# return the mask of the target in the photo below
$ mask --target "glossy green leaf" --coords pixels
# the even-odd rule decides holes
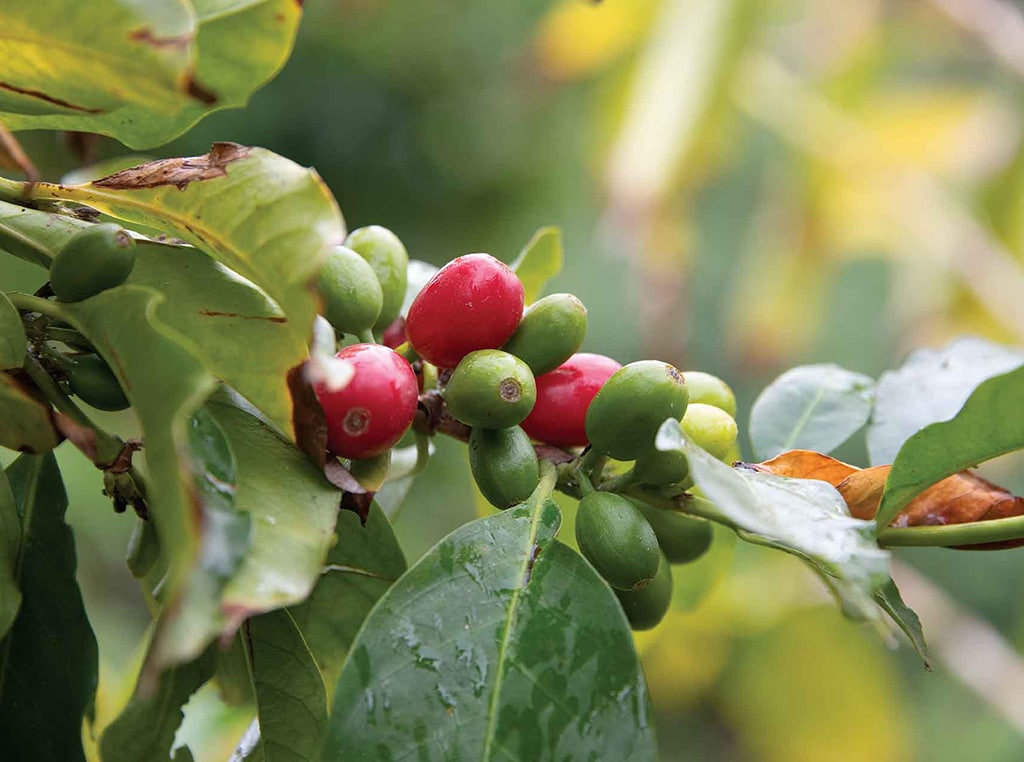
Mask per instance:
[[[21,595],[17,578],[22,532],[21,521],[12,491],[5,472],[0,471],[0,640],[4,637],[10,628],[15,618],[21,602]]]
[[[894,581],[890,580],[875,593],[875,599],[878,604],[902,630],[910,641],[914,649],[923,662],[926,669],[930,670],[930,660],[921,622],[917,614],[904,602]]]
[[[1024,363],[1024,352],[976,338],[965,338],[953,342],[940,350],[920,349],[910,354],[899,369],[885,373],[879,378],[875,407],[867,433],[869,460],[872,465],[892,464],[905,441],[929,424],[951,419],[962,407],[976,387],[987,379],[1008,372]]]
[[[283,326],[277,345],[278,362],[283,357],[291,368],[304,362],[317,308],[316,297],[308,287],[329,247],[345,238],[344,222],[333,198],[315,172],[263,149],[218,142],[206,156],[153,162],[78,187],[40,183],[33,186],[35,196],[83,203],[125,221],[161,229],[195,245],[264,290],[276,302],[282,313],[271,318]],[[261,410],[284,431],[292,431],[292,406],[285,379],[279,377],[260,403]],[[212,320],[225,317],[212,310],[203,317]]]
[[[68,239],[77,232],[87,227],[89,223],[64,215],[30,209],[0,200],[0,249],[27,261],[45,268],[49,268],[51,260]]]
[[[4,294],[0,292],[0,371],[21,368],[23,364],[27,348],[27,340],[22,322],[18,311]]]
[[[70,527],[64,521],[67,499],[56,460],[52,454],[37,456],[22,455],[6,470],[21,523],[22,540],[16,568],[16,581],[22,596],[21,606],[11,629],[0,645],[0,737],[5,758],[38,762],[71,762],[84,759],[81,736],[84,717],[91,716],[97,683],[98,657],[96,641],[86,614],[76,579],[76,549]]]
[[[336,678],[357,632],[373,605],[406,570],[406,561],[389,522],[375,502],[370,509],[365,526],[360,523],[358,516],[350,511],[340,511],[337,526],[337,543],[330,548],[321,577],[307,600],[291,609],[291,613],[324,674]]]
[[[236,625],[249,616],[300,602],[308,596],[318,580],[333,537],[341,494],[300,451],[265,422],[239,407],[222,392],[208,402],[206,408],[224,431],[236,459],[238,482],[235,504],[236,510],[250,514],[253,522],[251,544],[237,571],[228,582],[222,594],[221,609],[229,625]]]
[[[960,471],[1001,455],[1024,448],[1024,364],[1015,370],[989,379],[979,385],[952,419],[927,426],[906,440],[892,464],[876,517],[878,528],[884,528],[920,493],[940,480]]]
[[[867,423],[871,413],[874,395],[874,381],[869,377],[849,371],[835,365],[822,364],[796,367],[784,373],[763,390],[752,407],[750,418],[750,435],[756,460],[767,460],[791,449],[807,449],[827,453],[835,449]]]
[[[252,684],[256,699],[260,733],[259,743],[245,759],[252,761],[299,760],[306,762],[317,761],[327,720],[327,709],[325,688],[315,660],[295,622],[287,610],[278,610],[252,619],[243,626],[243,640],[251,669]]]
[[[719,515],[707,517],[735,527],[741,539],[777,548],[798,556],[819,573],[843,604],[844,612],[857,618],[878,619],[878,612],[873,601],[874,594],[888,579],[889,553],[878,548],[874,540],[874,522],[852,518],[842,497],[831,485],[821,481],[778,477],[744,468],[734,469],[713,458],[683,435],[676,421],[669,419],[660,429],[656,443],[659,450],[679,449],[687,456],[693,481],[714,505]]]
[[[137,690],[126,708],[100,737],[100,750],[103,762],[150,762],[169,759],[176,732],[183,718],[182,708],[194,692],[200,688],[212,675],[215,657],[212,647],[198,658],[164,671],[159,677],[158,682],[146,691]]]
[[[84,7],[55,3],[16,3],[5,9],[0,38],[0,59],[8,61],[0,94],[0,117],[10,129],[64,129],[108,134],[135,148],[165,144],[204,116],[220,108],[244,105],[250,95],[279,70],[289,55],[301,14],[301,5],[291,0],[172,0],[160,3],[125,0],[94,0]]]
[[[564,259],[561,232],[558,227],[548,226],[537,230],[512,264],[512,269],[523,283],[526,303],[530,304],[540,297],[547,282],[559,274],[562,268]]]
[[[4,412],[0,416],[0,446],[21,452],[34,453],[45,453],[56,447],[60,439],[54,427],[51,408],[30,391],[24,383],[8,373],[0,372],[0,409]]]
[[[336,688],[323,759],[467,759],[652,759],[655,745],[648,695],[625,617],[610,589],[579,555],[553,538],[560,524],[559,510],[549,499],[533,501],[461,527],[425,555],[378,602],[357,637]]]

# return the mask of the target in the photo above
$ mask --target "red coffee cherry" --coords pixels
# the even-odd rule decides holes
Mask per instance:
[[[402,344],[407,341],[406,332],[406,321],[404,317],[399,316],[384,330],[381,339],[381,343],[389,348],[396,349]]]
[[[606,356],[587,353],[577,353],[555,370],[536,378],[537,396],[533,410],[521,425],[531,438],[559,447],[582,446],[588,444],[585,429],[585,420],[587,408],[607,379],[622,367],[618,362]]]
[[[470,351],[500,348],[514,332],[523,314],[524,302],[524,288],[516,275],[504,264],[488,254],[471,254],[456,258],[441,268],[419,293],[409,309],[406,324],[406,334],[413,348],[422,358],[440,368],[452,368]]]
[[[342,349],[336,356],[353,364],[356,372],[350,383],[340,391],[330,391],[321,385],[313,386],[326,417],[328,429],[328,449],[335,454],[352,459],[369,458],[383,453],[396,444],[411,424],[417,411],[418,381],[409,363],[390,348],[373,344],[355,344]]]

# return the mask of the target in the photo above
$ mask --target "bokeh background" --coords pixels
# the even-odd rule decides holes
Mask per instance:
[[[292,61],[241,111],[217,113],[153,157],[204,153],[214,139],[262,145],[317,169],[338,198],[350,228],[377,222],[397,231],[414,257],[439,264],[462,253],[486,250],[509,262],[539,225],[556,224],[563,229],[568,263],[551,290],[575,292],[591,309],[586,349],[629,361],[650,357],[719,374],[738,391],[741,431],[757,391],[785,367],[825,360],[876,376],[916,346],[938,346],[964,332],[1024,344],[1024,3],[993,0],[606,0],[324,0],[309,4]],[[922,618],[935,654],[934,672],[926,673],[905,643],[891,650],[872,633],[841,618],[818,581],[794,559],[737,543],[723,532],[708,559],[676,571],[676,606],[665,624],[637,639],[652,689],[664,759],[793,760],[1024,760],[1024,550],[985,554],[912,549],[897,552],[894,574]],[[103,658],[99,715],[115,710],[149,618],[122,560],[132,520],[112,514],[96,471],[74,451],[62,452],[80,557],[79,574]],[[441,441],[437,456],[398,519],[397,531],[411,561],[478,510],[462,446]],[[186,730],[202,759],[225,759],[248,719],[206,690],[190,703]],[[77,164],[66,143],[51,133],[24,133],[23,144],[50,180]],[[0,284],[34,290],[43,278],[29,266],[0,259]],[[1024,491],[1020,458],[989,467],[1001,484]],[[864,464],[864,441],[855,438],[839,456]],[[126,153],[113,141],[101,141],[98,157]],[[130,429],[130,419],[106,417],[112,428]]]

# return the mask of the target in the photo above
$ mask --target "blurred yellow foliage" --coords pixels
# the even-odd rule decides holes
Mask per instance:
[[[535,39],[537,61],[542,70],[552,79],[565,80],[587,75],[602,69],[635,48],[644,37],[658,5],[658,0],[609,0],[599,5],[576,0],[564,0],[554,5],[538,26]]]

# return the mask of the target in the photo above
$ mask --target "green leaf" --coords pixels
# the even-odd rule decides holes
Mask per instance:
[[[213,388],[216,381],[177,340],[177,335],[162,324],[155,313],[164,296],[151,288],[128,284],[102,292],[84,301],[63,305],[63,313],[71,324],[89,338],[117,376],[139,420],[145,444],[151,520],[155,523],[162,553],[169,565],[165,600],[169,602],[154,637],[149,668],[155,669],[196,658],[206,644],[201,636],[187,641],[167,638],[164,632],[177,611],[175,603],[193,569],[198,567],[202,532],[200,514],[194,509],[200,498],[193,476],[188,447],[188,420]]]
[[[873,601],[874,594],[888,579],[889,553],[878,548],[874,540],[874,522],[852,518],[842,497],[830,484],[815,480],[783,478],[745,468],[733,469],[715,459],[685,437],[675,420],[669,418],[659,431],[656,443],[658,450],[679,450],[687,456],[693,481],[713,504],[718,513],[707,517],[734,527],[741,539],[786,551],[800,557],[819,573],[843,604],[844,612],[853,617],[877,620],[878,613]]]
[[[48,452],[59,444],[60,439],[54,427],[51,407],[43,401],[25,384],[9,373],[0,372],[0,409],[3,413],[0,417],[0,446],[17,451],[37,454]]]
[[[406,561],[389,522],[375,502],[370,509],[365,526],[361,525],[358,516],[350,511],[340,511],[337,526],[337,542],[329,551],[322,574],[309,598],[291,609],[291,613],[324,674],[336,678],[357,632],[373,605],[406,570]]]
[[[316,662],[296,624],[287,610],[279,610],[252,619],[243,626],[243,639],[251,668],[251,676],[257,705],[260,733],[260,742],[247,759],[272,761],[281,759],[311,761],[319,760],[321,743],[327,722],[326,692]]]
[[[98,660],[97,645],[85,611],[76,577],[76,552],[71,530],[64,520],[67,500],[57,463],[51,452],[41,456],[22,455],[6,470],[20,519],[22,540],[14,575],[23,599],[12,627],[0,645],[0,732],[6,757],[43,762],[71,762],[84,759],[81,737],[84,717],[91,716],[97,683]]]
[[[869,377],[846,370],[836,365],[821,364],[796,367],[784,373],[763,390],[752,407],[750,419],[750,434],[756,460],[767,460],[791,449],[808,449],[828,453],[843,443],[866,423],[870,417],[874,394],[874,381]]]
[[[337,685],[323,759],[370,759],[385,750],[392,759],[415,755],[427,759],[652,759],[656,752],[648,695],[625,617],[609,587],[579,555],[554,539],[561,517],[553,501],[535,497],[525,504],[460,527],[425,555],[378,602],[357,637]]]
[[[335,201],[316,173],[266,150],[218,142],[206,156],[183,159],[167,159],[133,168],[84,185],[69,186],[40,183],[31,186],[35,197],[84,203],[116,218],[166,231],[187,240],[265,291],[282,311],[272,318],[284,326],[277,343],[277,360],[295,368],[305,360],[317,306],[316,296],[308,287],[329,247],[344,240],[345,225]],[[275,391],[260,402],[260,409],[285,432],[292,431],[292,406],[284,378],[268,379]],[[215,313],[202,316],[210,320],[226,317]]]
[[[235,508],[251,515],[253,524],[251,545],[237,572],[233,575],[223,591],[220,609],[236,627],[246,617],[301,602],[308,596],[318,580],[333,537],[341,494],[299,450],[263,421],[237,406],[225,393],[219,393],[209,401],[206,408],[223,430],[236,459],[238,478]]]
[[[0,58],[10,63],[4,68],[5,87],[0,90],[0,119],[11,129],[67,129],[110,135],[135,148],[160,145],[176,137],[205,115],[219,109],[244,105],[251,94],[278,71],[289,56],[302,9],[294,0],[205,0],[138,3],[131,0],[94,0],[86,7],[68,7],[59,3],[19,3],[5,10],[5,23],[0,32]]]
[[[930,424],[951,419],[959,411],[976,387],[987,379],[1008,372],[1024,363],[1024,353],[977,338],[965,338],[953,342],[940,350],[922,349],[912,352],[900,368],[882,375],[878,383],[875,407],[866,435],[871,465],[891,464],[905,442],[915,433]]]
[[[931,669],[927,646],[919,617],[912,609],[905,604],[894,581],[890,579],[886,584],[876,591],[875,598],[878,604],[893,620],[907,636],[927,670]]]
[[[215,657],[212,646],[198,658],[165,671],[159,677],[158,682],[147,690],[137,688],[128,705],[102,735],[99,746],[103,762],[150,762],[169,759],[176,732],[184,717],[182,709],[192,694],[200,688],[212,675]]]
[[[21,595],[17,578],[22,531],[17,506],[6,473],[0,470],[0,640],[6,635],[15,619],[21,602]]]
[[[68,239],[90,224],[65,215],[33,210],[0,200],[0,249],[27,261],[48,269],[52,259]]]
[[[235,389],[287,431],[290,424],[291,404],[287,378],[289,370],[299,362],[292,327],[276,304],[263,293],[242,281],[195,248],[139,242],[137,259],[128,283],[152,287],[165,297],[155,308],[155,316],[164,328],[173,333],[176,342],[187,349],[213,375]]]
[[[27,340],[22,322],[18,311],[4,294],[0,292],[0,371],[22,368],[27,348]]]
[[[547,282],[561,272],[564,259],[561,232],[558,227],[548,226],[537,230],[515,260],[511,266],[524,285],[526,304],[531,303],[540,297]]]
[[[1001,455],[1024,448],[1024,365],[1015,370],[986,380],[976,388],[953,419],[927,426],[906,441],[892,464],[875,520],[881,531],[918,495],[936,482],[960,471]]]

